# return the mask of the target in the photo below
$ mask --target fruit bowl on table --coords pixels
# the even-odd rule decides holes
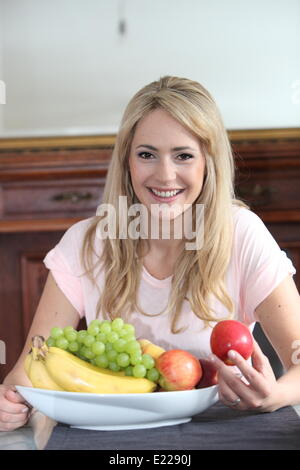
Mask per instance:
[[[218,385],[210,387],[183,391],[119,394],[100,394],[57,391],[21,386],[16,386],[17,390],[29,404],[47,416],[58,422],[66,424],[72,427],[94,430],[118,430],[151,428],[178,424],[190,421],[194,415],[201,413],[218,401]]]

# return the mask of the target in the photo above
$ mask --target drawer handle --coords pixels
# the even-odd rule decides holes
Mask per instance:
[[[89,200],[93,198],[92,193],[88,192],[80,192],[74,191],[72,192],[66,192],[60,193],[54,196],[53,196],[52,200],[60,202],[64,202],[67,201],[73,203],[77,203],[84,200]]]

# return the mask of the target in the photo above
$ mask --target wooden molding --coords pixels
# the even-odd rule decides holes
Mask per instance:
[[[260,141],[273,140],[277,141],[282,140],[300,140],[300,128],[283,128],[279,129],[270,129],[236,130],[229,130],[228,133],[230,140],[235,142],[244,141]]]
[[[0,138],[0,150],[9,150],[42,149],[53,149],[57,148],[61,149],[65,148],[68,149],[72,148],[76,149],[83,148],[113,148],[115,141],[115,135],[93,135],[89,136],[68,136],[64,137],[60,136],[54,137],[42,137],[20,138]],[[281,140],[300,140],[300,128],[282,128],[280,129],[272,129],[228,130],[228,134],[231,141],[236,142],[245,141]]]
[[[115,139],[115,135],[102,135],[100,136],[82,136],[60,137],[43,137],[21,138],[8,138],[0,139],[0,150],[35,149],[52,149],[57,148],[61,149],[66,148],[68,149],[73,148],[110,148],[114,146]]]
[[[0,220],[0,233],[13,233],[36,232],[48,232],[63,231],[67,230],[70,226],[83,219],[80,217],[71,217],[61,219],[57,218],[55,219],[47,219],[13,220]]]

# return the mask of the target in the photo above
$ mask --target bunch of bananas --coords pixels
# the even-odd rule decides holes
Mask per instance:
[[[56,347],[48,347],[43,336],[34,336],[32,340],[32,348],[25,360],[25,371],[33,386],[34,387],[53,390],[74,392],[107,394],[126,393],[148,393],[152,392],[156,389],[157,384],[145,378],[138,378],[129,376],[125,376],[124,372],[114,372],[107,369],[103,369],[86,362],[72,354],[66,351]]]

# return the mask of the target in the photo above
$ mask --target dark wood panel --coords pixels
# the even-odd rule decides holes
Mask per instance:
[[[48,271],[41,262],[46,253],[58,242],[62,235],[62,232],[54,232],[50,233],[38,233],[34,234],[30,233],[16,234],[0,234],[0,262],[1,266],[0,281],[0,304],[1,308],[0,321],[0,339],[6,344],[6,364],[0,364],[0,383],[13,366],[22,350],[43,286]],[[40,260],[36,265],[36,261],[37,252]]]

